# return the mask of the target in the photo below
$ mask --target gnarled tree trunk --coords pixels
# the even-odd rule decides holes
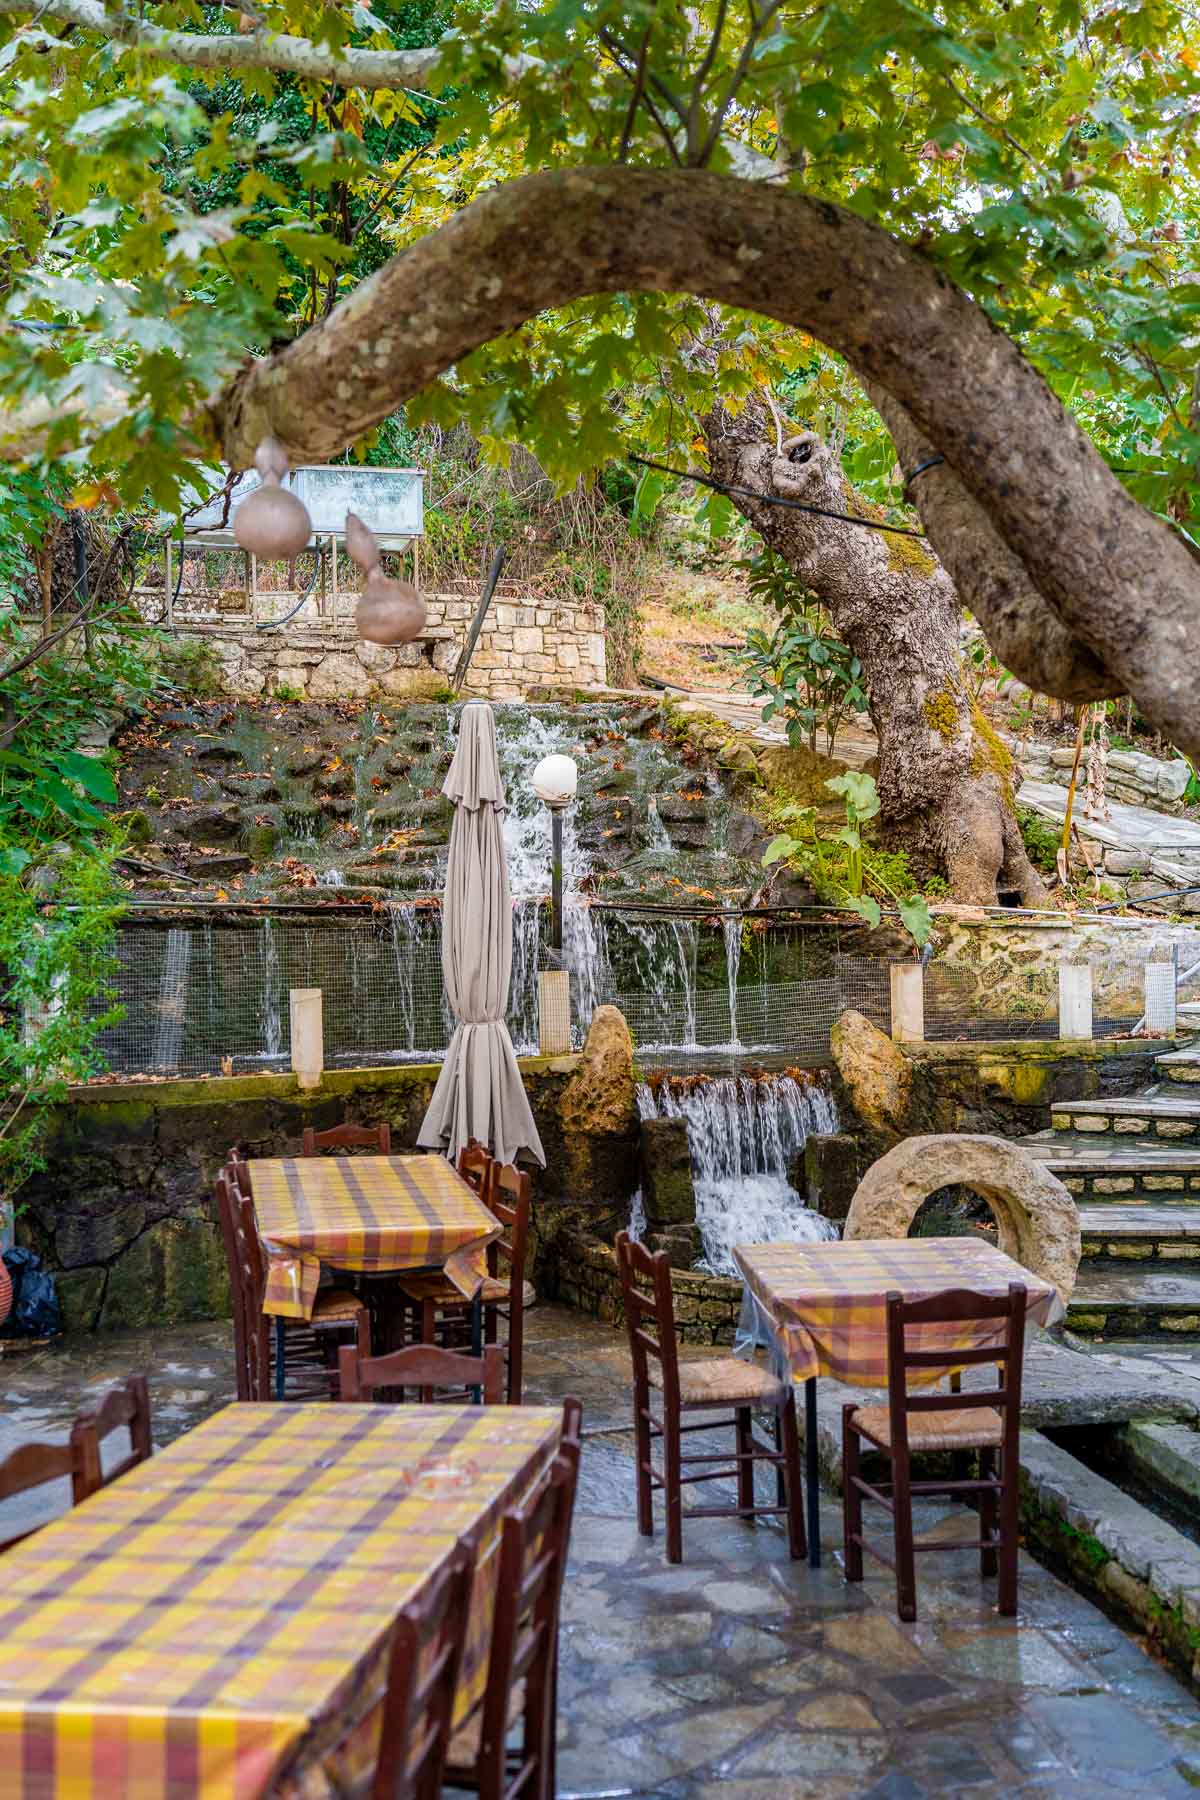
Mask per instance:
[[[1045,889],[1026,856],[1013,811],[1012,760],[979,717],[964,686],[959,637],[961,609],[953,583],[924,542],[742,498],[735,504],[826,608],[835,628],[862,662],[872,721],[879,739],[881,822],[888,843],[907,852],[916,874],[943,873],[956,899],[995,905],[999,889],[1014,891],[1029,905],[1044,903]],[[793,498],[831,510],[873,516],[869,505],[856,495],[835,453],[812,432],[789,440],[781,454],[765,437],[762,415],[752,406],[735,416],[718,408],[702,421],[713,475],[723,483]]]

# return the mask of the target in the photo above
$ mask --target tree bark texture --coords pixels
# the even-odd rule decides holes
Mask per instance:
[[[879,790],[884,841],[908,854],[916,875],[943,874],[959,900],[995,905],[999,888],[1016,892],[1025,906],[1045,903],[1045,887],[1027,859],[1013,810],[1012,759],[976,716],[963,680],[959,634],[961,607],[953,582],[920,539],[884,533],[756,501],[739,499],[734,503],[825,607],[835,628],[859,658],[879,747]],[[844,513],[875,516],[846,478],[837,455],[812,432],[788,440],[782,452],[766,441],[761,414],[753,405],[735,415],[718,408],[702,421],[712,472],[722,482]]]
[[[273,431],[296,461],[327,460],[479,345],[514,329],[538,313],[588,295],[625,290],[683,292],[751,310],[806,330],[845,356],[868,381],[879,382],[945,457],[949,469],[1029,576],[1030,590],[1175,745],[1200,756],[1200,717],[1193,674],[1200,657],[1200,569],[1180,539],[1131,498],[1020,350],[971,299],[917,252],[861,218],[827,202],[706,171],[600,167],[532,175],[492,191],[380,269],[297,342],[242,370],[213,406],[213,425],[228,462],[246,468],[261,437]],[[996,627],[981,589],[978,616],[988,638]]]

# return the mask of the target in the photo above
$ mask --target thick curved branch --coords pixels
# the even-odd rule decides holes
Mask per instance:
[[[439,46],[391,51],[349,47],[336,52],[303,38],[265,31],[224,35],[172,31],[117,10],[109,11],[97,0],[50,0],[46,5],[35,5],[32,0],[0,0],[0,15],[29,16],[75,26],[112,41],[148,51],[164,61],[206,70],[267,69],[363,89],[425,89],[432,84],[443,52]]]
[[[952,577],[961,602],[973,612],[997,658],[1020,680],[1046,694],[1079,704],[1120,694],[1120,685],[1091,650],[1069,631],[1030,579],[1024,563],[1003,542],[989,518],[946,462],[924,470],[910,492],[937,556]],[[877,382],[864,381],[865,390],[888,428],[903,468],[910,472],[936,452],[898,401]]]
[[[284,441],[295,460],[323,460],[336,453],[474,349],[547,310],[593,294],[630,290],[681,292],[749,309],[809,331],[888,389],[935,444],[1072,635],[1088,646],[1161,731],[1183,750],[1200,755],[1200,729],[1193,672],[1200,663],[1200,571],[1179,539],[1129,496],[1017,346],[959,289],[922,256],[857,216],[829,203],[704,171],[603,167],[526,176],[485,196],[375,273],[299,341],[242,371],[215,406],[214,419],[229,462],[243,468],[268,430]]]

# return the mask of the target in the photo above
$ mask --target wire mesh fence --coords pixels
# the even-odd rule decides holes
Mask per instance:
[[[289,989],[322,990],[326,1061],[331,1067],[441,1059],[455,1024],[443,988],[438,911],[407,907],[372,918],[130,924],[119,931],[115,989],[124,1017],[102,1034],[100,1047],[112,1072],[185,1076],[290,1067]],[[743,982],[727,964],[724,985],[714,985],[672,942],[636,965],[599,955],[585,982],[575,980],[574,1013],[577,1043],[597,1003],[614,1002],[627,1017],[639,1055],[664,1063],[818,1062],[829,1057],[831,1026],[848,1006],[887,1032],[891,1030],[891,969],[887,960],[837,953],[813,960],[813,974],[802,979]],[[978,971],[935,962],[924,972],[925,1037],[935,1041],[1058,1037],[1057,972],[1043,964],[991,992]],[[1129,1032],[1141,1016],[1141,964],[1135,959],[1096,975],[1094,1035]],[[518,1053],[531,1054],[538,1048],[537,975],[545,950],[536,933],[517,945],[508,1024]]]

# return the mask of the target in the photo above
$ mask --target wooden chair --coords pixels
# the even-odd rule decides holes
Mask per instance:
[[[460,1152],[456,1167],[459,1174],[485,1201],[497,1163],[486,1146],[472,1137]]]
[[[77,1436],[83,1452],[85,1492],[90,1495],[149,1458],[152,1452],[151,1413],[148,1385],[144,1376],[135,1375],[107,1393],[96,1407],[86,1409],[77,1416],[72,1435]],[[129,1432],[130,1452],[106,1472],[103,1467],[102,1444],[112,1433],[123,1429]]]
[[[326,1150],[338,1150],[352,1148],[373,1148],[377,1153],[385,1156],[391,1154],[390,1124],[383,1123],[376,1127],[359,1127],[347,1122],[323,1131],[316,1131],[310,1127],[304,1127],[302,1142],[302,1156],[312,1157]]]
[[[323,1339],[353,1332],[355,1351],[366,1356],[370,1349],[369,1311],[355,1294],[336,1287],[318,1289],[311,1321],[275,1319],[273,1335],[263,1310],[268,1270],[251,1201],[240,1189],[228,1168],[216,1181],[216,1195],[229,1268],[234,1329],[238,1400],[256,1401],[286,1398],[289,1370],[294,1379],[291,1398],[332,1396],[337,1377],[322,1348]]]
[[[503,1398],[504,1367],[502,1350],[492,1345],[479,1356],[422,1344],[408,1346],[379,1357],[357,1356],[353,1346],[343,1345],[339,1352],[339,1397],[344,1401],[372,1401],[378,1389],[420,1388],[422,1402],[432,1400],[435,1390],[444,1398],[466,1398],[473,1390],[480,1390],[484,1404],[500,1404]]]
[[[915,1551],[978,1548],[984,1576],[999,1574],[999,1613],[1011,1616],[1017,1612],[1020,1411],[1027,1293],[1023,1284],[1012,1283],[1005,1299],[954,1289],[918,1302],[906,1302],[898,1292],[887,1294],[888,1403],[843,1408],[845,1570],[848,1581],[862,1580],[864,1548],[896,1572],[898,1617],[909,1622],[916,1618]],[[973,1544],[943,1541],[914,1543],[912,1500],[914,1494],[978,1495],[981,1538]],[[1006,1324],[1002,1347],[910,1349],[907,1330],[927,1327],[991,1321]],[[999,1384],[996,1388],[912,1394],[907,1386],[909,1369],[940,1370],[979,1364],[997,1364]],[[913,1451],[960,1452],[971,1449],[979,1451],[979,1479],[911,1480],[911,1455]],[[895,1560],[864,1539],[861,1503],[866,1496],[892,1512]],[[891,1460],[891,1483],[870,1483],[861,1474],[861,1439]]]
[[[31,1442],[19,1446],[0,1462],[0,1502],[45,1485],[65,1479],[71,1480],[72,1506],[87,1498],[89,1491],[86,1480],[84,1445],[74,1428],[66,1443]],[[39,1524],[0,1540],[0,1554],[18,1544],[41,1528]]]
[[[507,1403],[520,1405],[523,1393],[523,1338],[525,1277],[532,1202],[532,1178],[512,1165],[499,1165],[483,1151],[489,1165],[480,1197],[505,1231],[487,1247],[488,1274],[482,1284],[484,1339],[487,1344],[497,1343],[499,1319],[506,1320]],[[420,1343],[434,1344],[440,1326],[444,1340],[464,1338],[468,1330],[471,1304],[445,1275],[411,1277],[399,1283],[403,1295],[419,1316],[418,1333]],[[507,1265],[507,1275],[500,1274],[501,1258]]]
[[[456,1734],[450,1749],[445,1785],[480,1793],[482,1800],[554,1800],[558,1625],[579,1466],[581,1407],[575,1399],[564,1404],[564,1430],[558,1454],[531,1500],[504,1517],[501,1534],[496,1600],[486,1686],[481,1707]],[[519,1743],[510,1751],[507,1739],[519,1727]]]
[[[374,1800],[436,1800],[441,1792],[459,1671],[469,1617],[474,1558],[471,1548],[462,1541],[423,1596],[400,1610],[391,1643],[378,1756],[371,1792]]]
[[[665,1495],[668,1562],[682,1561],[682,1485],[737,1477],[737,1504],[692,1509],[688,1519],[733,1516],[748,1519],[771,1514],[786,1515],[790,1556],[796,1560],[806,1555],[802,1481],[794,1393],[790,1381],[781,1381],[756,1364],[730,1357],[681,1364],[678,1357],[669,1259],[665,1252],[652,1254],[622,1231],[615,1240],[634,1375],[635,1437],[638,1527],[643,1535],[653,1536],[653,1492],[660,1489]],[[682,1434],[716,1429],[726,1423],[735,1427],[735,1448],[731,1455],[682,1454]],[[759,1505],[754,1498],[754,1463],[762,1461],[776,1468],[776,1505]],[[753,1427],[752,1409],[772,1411],[775,1419],[774,1446],[758,1436]],[[732,1406],[733,1418],[682,1424],[682,1413]],[[663,1442],[663,1471],[653,1466],[652,1444],[657,1437]],[[649,1404],[652,1386],[662,1393],[661,1411],[656,1417]],[[685,1465],[725,1465],[685,1474]]]

